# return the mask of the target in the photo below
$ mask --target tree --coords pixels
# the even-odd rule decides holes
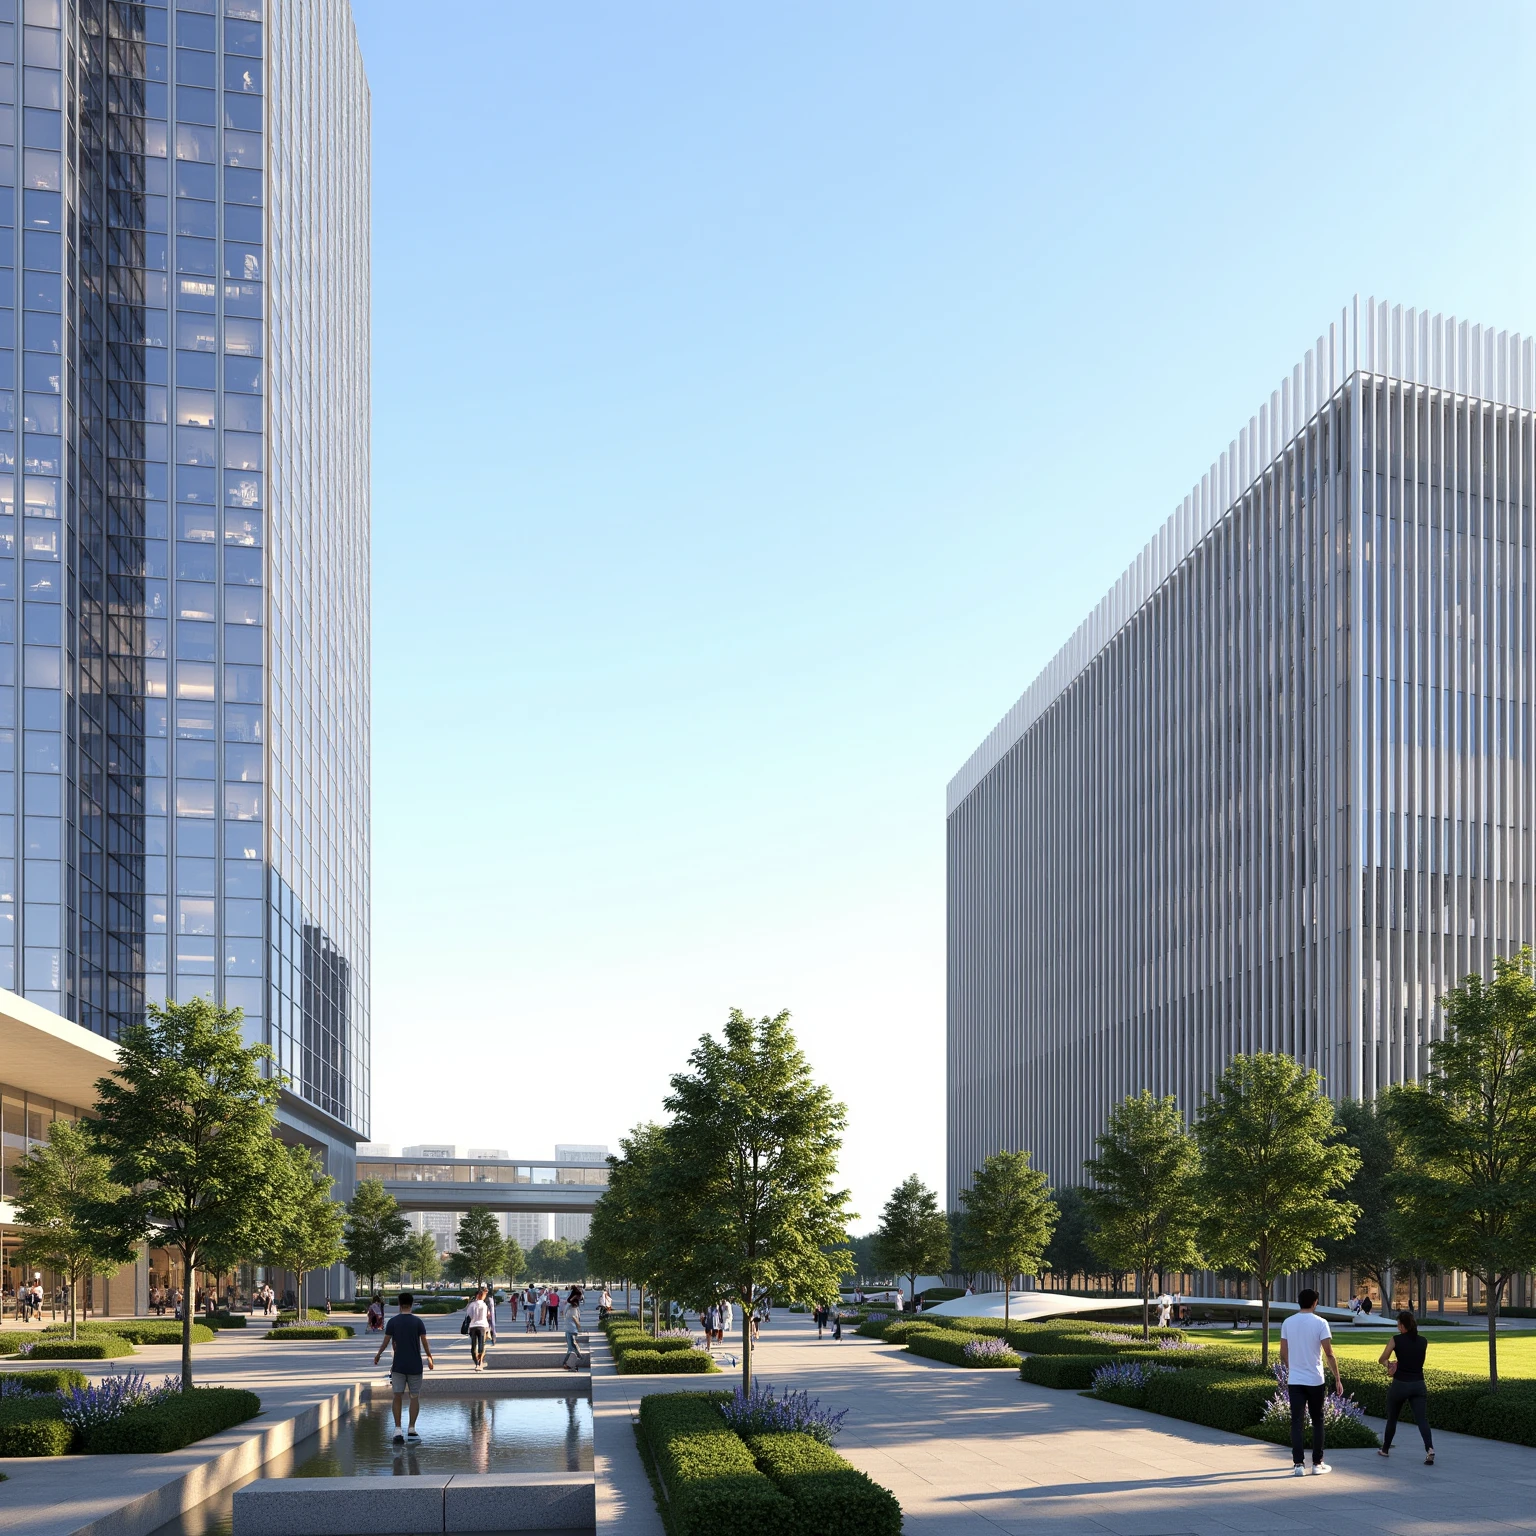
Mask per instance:
[[[366,1278],[369,1294],[375,1290],[378,1277],[400,1266],[407,1261],[410,1237],[409,1221],[399,1210],[395,1199],[378,1180],[366,1179],[359,1182],[346,1206],[347,1219],[343,1235],[346,1262],[356,1275]]]
[[[265,1046],[245,1046],[240,1028],[241,1012],[198,998],[185,1003],[149,1004],[147,1021],[123,1030],[114,1072],[98,1081],[94,1136],[122,1193],[93,1207],[94,1220],[118,1240],[136,1240],[155,1232],[157,1242],[180,1253],[186,1279],[182,1335],[182,1391],[192,1390],[191,1334],[197,1270],[206,1251],[256,1253],[268,1245],[276,1231],[284,1152],[274,1136],[276,1103],[282,1080],[263,1075],[271,1054]]]
[[[503,1272],[511,1284],[515,1284],[527,1271],[527,1258],[519,1243],[509,1236],[504,1242],[503,1265]]]
[[[63,1274],[68,1282],[71,1339],[78,1338],[78,1305],[82,1287],[93,1275],[113,1273],[136,1256],[134,1242],[111,1230],[100,1228],[91,1220],[92,1207],[117,1202],[126,1192],[112,1182],[108,1159],[93,1145],[88,1122],[78,1124],[60,1119],[50,1123],[46,1143],[33,1146],[12,1170],[18,1186],[15,1217],[23,1232],[16,1252],[19,1262],[45,1266]]]
[[[557,1282],[565,1280],[570,1261],[571,1247],[568,1239],[540,1239],[530,1251],[528,1259],[532,1275],[538,1279]]]
[[[1038,1275],[1059,1214],[1047,1190],[1045,1174],[1031,1167],[1029,1152],[1000,1152],[985,1159],[981,1168],[973,1172],[971,1188],[960,1193],[965,1212],[961,1249],[970,1267],[1001,1276],[1005,1300],[1005,1327],[1010,1319],[1011,1290],[1015,1278],[1021,1274]]]
[[[277,1203],[278,1227],[262,1251],[264,1263],[295,1274],[295,1321],[301,1324],[307,1320],[304,1283],[306,1274],[339,1263],[345,1255],[343,1233],[347,1217],[344,1209],[332,1196],[333,1179],[325,1173],[320,1158],[306,1146],[289,1146],[281,1169]]]
[[[439,1277],[443,1271],[435,1234],[430,1231],[424,1231],[407,1240],[404,1267],[408,1274],[414,1274],[417,1284],[423,1286]]]
[[[1395,1164],[1383,1099],[1369,1101],[1343,1100],[1336,1113],[1346,1140],[1359,1156],[1358,1167],[1340,1193],[1361,1212],[1352,1231],[1325,1245],[1327,1266],[1374,1278],[1380,1289],[1386,1306],[1390,1308],[1392,1288],[1389,1278],[1400,1240],[1389,1182]]]
[[[884,1208],[880,1225],[875,1234],[874,1251],[877,1261],[894,1272],[909,1276],[909,1290],[915,1306],[915,1281],[918,1273],[943,1272],[949,1256],[949,1225],[935,1194],[914,1173],[895,1188]]]
[[[474,1278],[473,1269],[466,1257],[458,1252],[452,1251],[444,1257],[444,1275],[451,1285],[459,1286]]]
[[[609,1182],[596,1204],[585,1246],[588,1260],[595,1270],[620,1276],[639,1285],[642,1318],[646,1288],[654,1285],[660,1273],[661,1247],[658,1236],[661,1224],[662,1170],[666,1156],[666,1132],[658,1123],[641,1123],[620,1140],[620,1153],[608,1156]],[[531,1268],[537,1272],[540,1250],[537,1244],[528,1257]]]
[[[1403,1085],[1389,1093],[1387,1113],[1402,1158],[1389,1182],[1416,1250],[1435,1262],[1467,1272],[1480,1281],[1486,1291],[1490,1388],[1498,1390],[1496,1316],[1510,1277],[1536,1266],[1536,994],[1532,950],[1524,946],[1515,956],[1496,959],[1491,984],[1473,972],[1444,999],[1445,1035],[1430,1047],[1430,1068],[1423,1083]]]
[[[1058,1221],[1043,1256],[1043,1269],[1058,1280],[1061,1289],[1069,1289],[1073,1277],[1099,1273],[1096,1254],[1090,1243],[1095,1230],[1093,1217],[1081,1186],[1064,1186],[1051,1191],[1052,1198],[1058,1209]]]
[[[1199,1157],[1172,1095],[1160,1098],[1146,1090],[1126,1098],[1111,1110],[1106,1128],[1096,1139],[1099,1156],[1086,1160],[1085,1170],[1096,1183],[1083,1194],[1097,1224],[1090,1246],[1110,1268],[1136,1271],[1143,1302],[1143,1338],[1150,1338],[1150,1299],[1154,1273],[1194,1268],[1199,1256],[1195,1241],[1199,1215],[1195,1178]]]
[[[1256,1276],[1261,1290],[1262,1366],[1268,1367],[1270,1303],[1275,1276],[1315,1266],[1324,1256],[1323,1242],[1346,1235],[1358,1217],[1358,1208],[1333,1194],[1345,1186],[1359,1165],[1359,1154],[1340,1140],[1342,1129],[1314,1071],[1279,1053],[1234,1057],[1203,1101],[1194,1132],[1200,1155],[1200,1243],[1211,1264],[1240,1268]]]
[[[750,1391],[752,1379],[751,1318],[753,1307],[766,1293],[783,1302],[815,1302],[836,1294],[840,1276],[849,1270],[847,1192],[832,1187],[847,1111],[816,1083],[790,1029],[788,1012],[753,1020],[733,1008],[721,1039],[704,1035],[688,1060],[690,1070],[674,1075],[664,1105],[673,1118],[666,1131],[660,1167],[660,1268],[674,1297],[696,1303],[727,1294],[742,1308],[743,1388]]]
[[[963,1211],[950,1211],[945,1213],[950,1235],[950,1252],[946,1274],[958,1278],[962,1288],[972,1287],[975,1278],[964,1249],[964,1233],[965,1217]]]
[[[469,1210],[461,1219],[457,1233],[457,1251],[468,1266],[469,1276],[482,1284],[501,1271],[505,1257],[505,1243],[496,1216],[484,1207]]]

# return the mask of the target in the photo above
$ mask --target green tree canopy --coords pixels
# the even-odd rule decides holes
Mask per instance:
[[[1335,1194],[1347,1185],[1359,1163],[1359,1153],[1342,1141],[1342,1129],[1315,1073],[1282,1054],[1234,1056],[1203,1103],[1194,1130],[1200,1153],[1200,1244],[1209,1262],[1255,1274],[1261,1290],[1262,1364],[1268,1366],[1270,1304],[1275,1276],[1316,1266],[1324,1257],[1323,1243],[1346,1235],[1358,1217],[1358,1208]]]
[[[136,1256],[135,1242],[120,1230],[96,1225],[92,1211],[119,1202],[127,1192],[112,1181],[109,1161],[93,1142],[88,1121],[77,1124],[57,1118],[49,1125],[46,1143],[33,1146],[11,1171],[18,1187],[14,1216],[23,1231],[15,1255],[23,1264],[39,1264],[63,1273],[68,1282],[71,1339],[77,1338],[79,1298],[85,1281],[98,1274],[111,1274]]]
[[[442,1264],[436,1234],[430,1231],[423,1231],[407,1240],[405,1257],[403,1267],[407,1274],[414,1275],[417,1285],[422,1286],[439,1278],[442,1272]]]
[[[1038,1275],[1059,1214],[1048,1190],[1045,1174],[1031,1167],[1029,1152],[1000,1152],[985,1159],[982,1167],[973,1173],[971,1187],[959,1196],[965,1211],[961,1250],[969,1267],[998,1275],[1002,1279],[1005,1301],[1005,1324],[1010,1318],[1011,1292],[1016,1277],[1023,1274]]]
[[[880,1225],[874,1235],[874,1254],[884,1267],[909,1277],[909,1289],[915,1306],[915,1280],[919,1273],[944,1273],[949,1257],[949,1225],[935,1193],[914,1173],[896,1187],[883,1209]]]
[[[332,1197],[333,1179],[325,1172],[319,1157],[306,1146],[288,1146],[278,1174],[277,1226],[263,1250],[263,1262],[295,1274],[296,1321],[303,1322],[307,1316],[304,1283],[306,1275],[340,1262],[344,1256],[343,1231],[346,1220],[345,1209]]]
[[[374,1293],[379,1276],[388,1274],[406,1262],[410,1237],[409,1221],[399,1210],[397,1202],[378,1180],[366,1179],[359,1182],[347,1203],[343,1242],[347,1264],[357,1276],[366,1279],[369,1294]]]
[[[469,1277],[483,1283],[503,1272],[506,1254],[505,1241],[496,1215],[481,1206],[465,1213],[459,1223],[457,1234],[457,1251],[468,1265]]]
[[[191,1334],[196,1274],[206,1252],[259,1253],[273,1238],[279,1215],[278,1198],[285,1172],[282,1148],[273,1135],[280,1079],[264,1075],[270,1053],[265,1046],[245,1046],[240,1026],[241,1012],[198,998],[186,1003],[149,1004],[147,1022],[123,1030],[114,1072],[98,1081],[94,1137],[109,1161],[112,1179],[124,1192],[94,1208],[99,1227],[126,1241],[154,1234],[157,1242],[180,1253],[188,1283],[182,1333],[182,1389],[192,1390]]]
[[[1098,1255],[1091,1245],[1091,1239],[1096,1227],[1082,1186],[1063,1186],[1053,1190],[1050,1195],[1058,1210],[1058,1219],[1042,1259],[1044,1271],[1052,1276],[1054,1283],[1063,1289],[1069,1288],[1073,1277],[1094,1275],[1101,1272]]]
[[[666,1130],[659,1182],[659,1245],[663,1285],[676,1299],[697,1305],[726,1293],[742,1307],[743,1386],[750,1390],[752,1374],[750,1312],[765,1293],[783,1302],[814,1302],[836,1294],[840,1275],[849,1271],[847,1193],[833,1187],[847,1111],[813,1077],[790,1029],[788,1012],[754,1020],[733,1008],[720,1040],[706,1034],[689,1057],[689,1070],[673,1076],[665,1106],[673,1118]]]
[[[503,1266],[502,1272],[514,1286],[528,1271],[528,1261],[525,1252],[515,1239],[509,1237],[504,1240]]]
[[[1098,1156],[1085,1162],[1085,1170],[1096,1183],[1083,1194],[1097,1224],[1090,1244],[1108,1268],[1136,1272],[1143,1301],[1143,1336],[1149,1338],[1149,1307],[1154,1275],[1163,1271],[1192,1269],[1200,1260],[1196,1240],[1199,1218],[1199,1199],[1195,1180],[1199,1157],[1172,1095],[1160,1098],[1145,1090],[1124,1100],[1112,1109],[1104,1132],[1097,1137]]]
[[[1345,1099],[1338,1107],[1337,1116],[1347,1143],[1358,1155],[1359,1163],[1340,1196],[1358,1208],[1360,1214],[1352,1230],[1325,1244],[1327,1266],[1374,1279],[1389,1303],[1391,1295],[1390,1271],[1399,1254],[1402,1235],[1398,1230],[1390,1183],[1395,1161],[1383,1099],[1365,1101]]]
[[[595,1272],[635,1282],[641,1289],[642,1314],[646,1288],[656,1285],[664,1255],[660,1238],[663,1171],[666,1155],[666,1134],[663,1126],[650,1122],[637,1125],[620,1142],[620,1154],[608,1156],[609,1182],[596,1204],[585,1246],[587,1261]],[[536,1274],[540,1261],[540,1244],[529,1253],[529,1265]]]
[[[1400,1086],[1387,1097],[1387,1115],[1401,1156],[1389,1182],[1401,1210],[1402,1227],[1417,1251],[1440,1265],[1463,1270],[1478,1279],[1486,1290],[1490,1385],[1497,1391],[1497,1316],[1505,1287],[1512,1276],[1536,1267],[1536,991],[1532,952],[1527,946],[1512,957],[1496,959],[1491,984],[1474,972],[1445,997],[1445,1038],[1431,1045],[1429,1071],[1423,1083]]]

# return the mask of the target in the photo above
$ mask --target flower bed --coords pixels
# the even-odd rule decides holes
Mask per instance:
[[[1380,1438],[1367,1423],[1361,1406],[1350,1396],[1329,1392],[1324,1399],[1324,1441],[1326,1449],[1373,1448],[1380,1445]],[[1276,1391],[1266,1404],[1259,1424],[1244,1432],[1253,1437],[1288,1446],[1291,1442],[1291,1409],[1288,1395],[1283,1388]],[[1304,1417],[1303,1445],[1309,1449],[1312,1444],[1311,1418],[1309,1414]]]
[[[244,1390],[204,1386],[189,1393],[176,1392],[165,1395],[151,1405],[129,1409],[119,1417],[82,1435],[82,1449],[93,1454],[136,1453],[173,1451],[250,1419],[260,1412],[260,1398],[255,1394]]]
[[[978,1368],[1018,1368],[1021,1358],[1001,1340],[947,1330],[919,1330],[907,1334],[906,1347],[908,1352],[954,1365]]]
[[[1020,1379],[1036,1385],[1059,1390],[1086,1390],[1092,1386],[1095,1371],[1114,1357],[1102,1354],[1026,1355],[1020,1365]]]
[[[640,1425],[657,1463],[674,1536],[756,1536],[762,1532],[814,1532],[821,1536],[899,1536],[902,1515],[894,1496],[844,1461],[827,1443],[842,1421],[799,1393],[776,1398],[770,1388],[757,1387],[751,1396],[691,1393],[651,1395],[641,1399]],[[734,1424],[748,1426],[744,1435],[727,1422],[728,1414]]]

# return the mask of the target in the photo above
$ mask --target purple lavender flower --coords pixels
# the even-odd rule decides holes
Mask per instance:
[[[806,1392],[787,1392],[777,1397],[772,1387],[757,1380],[749,1395],[736,1386],[730,1398],[718,1404],[728,1426],[743,1435],[774,1432],[803,1432],[828,1445],[841,1429],[848,1410],[833,1413],[821,1408],[819,1399],[812,1400]]]
[[[963,1352],[967,1359],[979,1365],[1009,1365],[1018,1363],[1019,1357],[1003,1340],[995,1338],[987,1338],[969,1341],[965,1346]]]

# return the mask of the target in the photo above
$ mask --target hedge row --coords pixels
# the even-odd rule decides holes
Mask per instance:
[[[63,1397],[39,1395],[35,1397],[13,1397],[0,1399],[0,1457],[59,1456],[67,1454],[74,1447],[75,1433],[62,1417]]]
[[[973,1342],[982,1342],[982,1336],[950,1330],[914,1332],[908,1336],[906,1347],[909,1352],[954,1365],[977,1368],[1017,1368],[1021,1363],[1017,1354],[1010,1353],[1000,1357],[973,1359],[965,1354],[966,1346]]]
[[[112,1334],[138,1345],[162,1344],[179,1345],[182,1341],[182,1322],[174,1319],[125,1318],[121,1319],[93,1319],[79,1325],[80,1336]],[[216,1335],[204,1324],[194,1321],[191,1331],[192,1343],[212,1342]],[[42,1331],[46,1337],[69,1333],[69,1324],[51,1324]]]
[[[88,1384],[88,1379],[82,1371],[69,1368],[50,1369],[6,1372],[0,1373],[0,1384],[11,1382],[18,1383],[23,1390],[38,1394],[51,1394],[65,1392],[78,1388],[83,1391]]]
[[[1028,1355],[1021,1361],[1020,1374],[1022,1380],[1044,1387],[1062,1390],[1085,1390],[1092,1386],[1093,1372],[1113,1356],[1057,1355]]]
[[[618,1374],[719,1374],[719,1368],[706,1351],[690,1349],[683,1351],[661,1352],[654,1349],[632,1349],[615,1358]]]
[[[702,1393],[651,1394],[640,1399],[640,1424],[654,1455],[668,1500],[674,1536],[728,1536],[734,1532],[766,1532],[790,1529],[796,1508],[757,1464],[749,1447],[725,1423],[710,1398]]]
[[[1327,1450],[1340,1449],[1363,1449],[1380,1446],[1380,1438],[1371,1427],[1349,1420],[1343,1420],[1327,1426],[1325,1434],[1325,1446]],[[1243,1432],[1251,1437],[1286,1446],[1290,1445],[1290,1427],[1288,1423],[1258,1424]],[[1303,1445],[1310,1449],[1312,1442],[1310,1416],[1304,1422]]]
[[[115,1333],[101,1332],[86,1333],[83,1329],[78,1340],[72,1341],[66,1337],[41,1337],[34,1335],[37,1341],[27,1353],[27,1358],[35,1360],[89,1360],[118,1358],[135,1354],[134,1347],[127,1339]]]
[[[216,1313],[214,1314],[199,1314],[194,1319],[194,1326],[204,1326],[215,1331],[230,1329],[242,1329],[248,1326],[248,1315],[241,1313]]]
[[[117,1419],[96,1427],[82,1438],[82,1450],[94,1454],[170,1452],[250,1419],[260,1412],[260,1398],[246,1390],[217,1387],[205,1387],[168,1397],[149,1407],[128,1410]]]
[[[264,1334],[264,1339],[280,1341],[335,1340],[355,1337],[355,1330],[349,1325],[336,1324],[323,1326],[288,1325],[270,1330]]]
[[[759,1468],[793,1506],[797,1517],[796,1531],[828,1536],[899,1536],[903,1517],[896,1497],[809,1434],[784,1432],[745,1437],[745,1442]]]

